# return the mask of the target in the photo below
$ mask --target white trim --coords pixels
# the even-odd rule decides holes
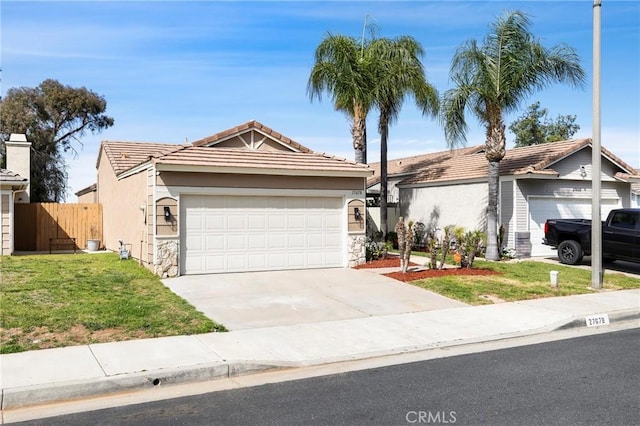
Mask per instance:
[[[250,196],[287,196],[310,197],[347,197],[360,198],[360,195],[354,195],[352,190],[326,190],[304,189],[255,188],[200,187],[184,186],[156,186],[154,196],[154,201],[161,198],[166,197],[178,198],[181,195],[227,195]]]
[[[463,179],[457,180],[437,181],[420,183],[396,185],[399,189],[411,189],[418,188],[437,187],[457,185],[473,184],[480,183],[484,183],[488,184],[488,180],[487,176],[482,178]]]
[[[116,176],[118,180],[121,180],[128,177],[132,176],[141,172],[149,169],[153,167],[154,166],[153,161],[149,160],[147,161],[139,164],[121,173]]]

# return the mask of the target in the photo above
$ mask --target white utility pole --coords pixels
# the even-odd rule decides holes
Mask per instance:
[[[601,194],[601,101],[600,96],[601,74],[601,0],[594,0],[593,7],[593,88],[592,111],[592,171],[591,175],[592,189],[591,269],[592,273],[591,288],[596,289],[602,289],[603,283],[602,250]]]

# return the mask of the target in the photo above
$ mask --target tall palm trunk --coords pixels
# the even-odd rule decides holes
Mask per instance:
[[[356,162],[366,164],[367,162],[366,119],[366,114],[364,114],[363,108],[358,105],[354,105],[354,116],[351,131],[353,140],[354,154],[355,152],[354,158]]]
[[[497,244],[498,210],[499,167],[500,161],[504,158],[506,151],[505,125],[500,117],[497,123],[488,125],[486,147],[486,157],[489,162],[488,179],[488,198],[487,221],[487,244],[485,258],[488,260],[500,260],[500,256]]]
[[[388,192],[387,150],[388,142],[388,125],[389,119],[388,115],[385,111],[381,111],[379,131],[381,136],[380,167],[380,229],[382,233],[383,239],[386,239],[388,228],[387,222],[388,218],[388,206],[387,208]]]

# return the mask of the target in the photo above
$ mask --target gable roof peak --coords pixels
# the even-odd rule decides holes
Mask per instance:
[[[234,137],[254,130],[266,136],[293,151],[308,153],[312,153],[312,150],[293,140],[287,137],[267,126],[255,120],[251,120],[244,123],[196,141],[192,143],[192,146],[211,146],[219,143]]]

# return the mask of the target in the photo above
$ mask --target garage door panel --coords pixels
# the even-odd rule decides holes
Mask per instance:
[[[243,235],[227,235],[227,250],[247,250],[248,248],[246,242],[246,237]]]
[[[529,217],[529,224],[530,238],[532,250],[532,256],[553,256],[557,254],[556,250],[541,243],[544,236],[544,224],[547,219],[591,219],[591,199],[565,198],[539,198],[531,197],[529,203],[530,214]],[[601,215],[604,219],[611,210],[619,207],[618,200],[601,200]]]
[[[286,228],[286,217],[282,216],[281,214],[273,213],[269,213],[268,216],[268,229],[271,230],[280,230],[284,231]]]
[[[221,255],[208,255],[205,257],[206,261],[206,268],[199,272],[203,272],[207,270],[217,269],[221,269],[224,268],[225,264],[225,256]]]
[[[287,267],[290,268],[302,268],[307,267],[306,262],[306,256],[304,253],[296,252],[289,252],[288,257]]]
[[[224,234],[208,235],[204,237],[206,241],[205,246],[207,250],[225,250],[225,238]]]
[[[224,216],[220,214],[209,214],[205,216],[203,212],[203,217],[205,217],[206,229],[210,231],[219,231],[225,229],[225,223]],[[187,229],[200,229],[202,226],[194,226]]]
[[[287,242],[287,247],[288,249],[299,250],[304,249],[306,243],[305,236],[301,234],[295,234],[291,233],[286,236]]]
[[[274,234],[269,232],[267,239],[267,247],[272,250],[277,249],[286,249],[286,233],[278,233]]]
[[[247,217],[247,226],[249,230],[256,231],[264,231],[266,228],[266,218],[264,214],[248,214]]]
[[[273,270],[343,266],[344,239],[343,231],[343,198],[311,197],[255,197],[233,196],[193,196],[181,197],[181,207],[184,219],[183,235],[184,244],[182,253],[184,273],[203,273],[254,270]]]
[[[289,230],[301,230],[305,229],[305,215],[301,214],[296,214],[290,213],[287,217],[287,226]]]

